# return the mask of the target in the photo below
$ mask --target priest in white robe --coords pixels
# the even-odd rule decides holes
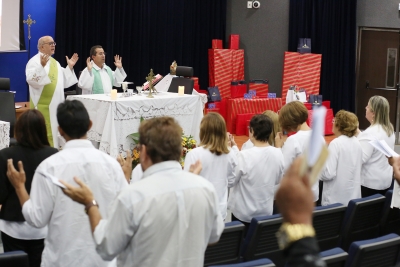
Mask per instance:
[[[105,59],[106,53],[100,45],[96,45],[91,48],[90,53],[91,56],[86,60],[87,66],[80,75],[78,85],[82,90],[82,94],[109,94],[114,86],[119,87],[122,85],[118,83],[123,81],[127,76],[122,66],[122,58],[118,55],[114,56],[114,63],[116,67],[115,71],[112,71],[110,67],[105,64]]]
[[[40,110],[45,118],[48,138],[51,145],[56,148],[59,148],[58,141],[58,124],[56,116],[57,106],[65,100],[64,93],[64,88],[67,88],[77,83],[77,78],[73,69],[74,66],[78,60],[78,56],[75,52],[71,58],[66,57],[68,68],[62,68],[57,60],[50,56],[54,54],[56,44],[51,36],[43,36],[38,41],[38,48],[39,52],[29,60],[26,66],[26,80],[29,85],[30,101],[30,108]]]

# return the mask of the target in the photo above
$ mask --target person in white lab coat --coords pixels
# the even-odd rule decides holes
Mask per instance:
[[[361,176],[362,156],[363,154],[361,146],[356,136],[358,128],[358,119],[356,115],[348,111],[340,110],[336,115],[333,124],[333,131],[336,137],[329,145],[329,155],[320,178],[323,182],[323,188],[321,204],[324,206],[336,203],[340,203],[347,206],[350,200],[360,198],[361,196]]]

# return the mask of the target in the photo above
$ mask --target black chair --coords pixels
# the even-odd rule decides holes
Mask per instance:
[[[328,267],[344,267],[346,262],[347,256],[348,258],[348,253],[337,247],[329,250],[323,251],[320,254],[321,258],[323,259],[327,266]]]
[[[8,92],[0,92],[0,119],[1,121],[5,121],[10,123],[10,142],[9,146],[13,146],[17,144],[16,140],[14,137],[14,127],[16,122],[15,101],[14,97],[14,93]]]
[[[240,255],[239,255],[242,242],[244,237],[244,233],[245,227],[242,223],[238,221],[233,221],[235,222],[226,223],[224,230],[217,244],[208,246],[205,252],[204,261],[204,266],[219,264],[238,263],[240,259]]]
[[[283,255],[283,251],[279,247],[276,236],[276,233],[279,229],[282,223],[282,218],[280,214],[275,214],[277,215],[263,216],[253,218],[251,222],[241,250],[241,255],[244,261],[248,261],[263,258],[267,258],[272,260],[276,266],[284,266],[285,262]]]
[[[395,266],[399,259],[400,245],[400,237],[395,234],[390,234],[377,238],[368,240],[353,242],[349,249],[349,254],[345,267],[356,267],[360,266],[365,267],[388,266]]]
[[[189,77],[193,77],[193,68],[191,67],[182,66],[178,66],[176,70],[176,76],[179,76],[173,78],[169,87],[168,92],[178,93],[178,90],[179,86],[184,86],[184,94],[188,94],[191,95],[193,91],[194,85],[194,81]]]
[[[10,79],[8,78],[0,78],[0,91],[9,91],[10,89]]]
[[[3,267],[29,267],[29,263],[28,256],[25,252],[21,251],[14,251],[10,252],[0,253],[0,266]]]
[[[341,231],[341,227],[344,217],[346,209],[346,206],[339,203],[323,206],[316,207],[313,213],[313,224],[320,249],[322,251],[334,248],[339,246],[339,240]]]
[[[209,266],[210,267],[274,267],[276,266],[271,260],[263,258],[264,259],[259,259],[257,260],[239,263],[234,264]]]
[[[380,224],[380,235],[384,235],[392,233],[396,233],[396,234],[400,235],[400,212],[399,208],[390,208],[391,202],[392,200],[393,190],[388,190],[385,195],[386,199],[385,201],[381,219]]]
[[[76,83],[75,86],[72,86],[68,88],[64,89],[64,93],[65,99],[70,95],[82,95],[82,90],[79,86],[78,88],[78,83]],[[77,77],[79,81],[80,74],[81,76],[82,71],[80,71]]]
[[[349,247],[352,242],[357,241],[369,239],[377,237],[379,233],[379,227],[383,206],[385,201],[385,197],[379,194],[376,194],[369,197],[351,200],[346,210],[345,217],[343,221],[342,227],[342,231],[340,240],[341,248],[347,251]]]

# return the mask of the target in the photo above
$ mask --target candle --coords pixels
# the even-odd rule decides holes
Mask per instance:
[[[111,100],[116,100],[117,98],[117,90],[116,89],[112,89],[111,92],[110,96],[111,94]]]
[[[178,89],[178,95],[184,95],[184,86],[179,86]]]

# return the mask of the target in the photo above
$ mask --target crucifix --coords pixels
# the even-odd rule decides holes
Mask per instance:
[[[28,13],[28,18],[27,20],[23,20],[23,23],[28,25],[28,38],[30,41],[31,37],[30,32],[31,25],[36,23],[36,21],[31,19],[31,15],[29,14]]]
[[[154,96],[152,94],[153,90],[155,93],[156,91],[153,87],[153,81],[155,76],[153,72],[153,69],[150,69],[150,72],[146,78],[146,79],[149,83],[149,93],[147,97],[150,98],[154,98]]]

